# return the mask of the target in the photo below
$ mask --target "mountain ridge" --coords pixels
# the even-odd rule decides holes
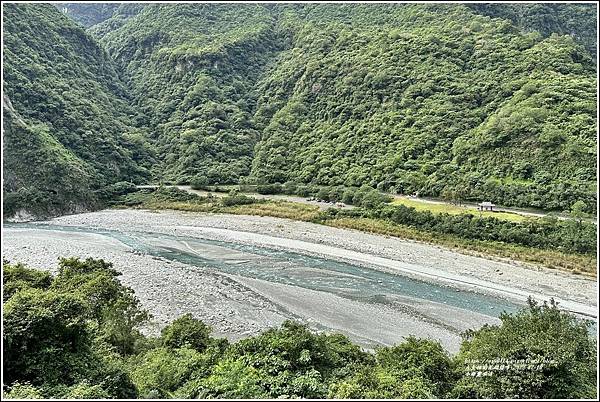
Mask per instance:
[[[507,19],[490,18],[465,5],[151,5],[128,4],[113,8],[111,15],[89,26],[88,31],[110,56],[116,82],[122,82],[123,110],[127,110],[136,164],[152,171],[153,179],[185,185],[196,178],[209,183],[282,183],[288,181],[325,186],[370,186],[386,191],[431,196],[459,190],[466,199],[487,199],[509,206],[564,210],[580,199],[585,202],[590,213],[595,211],[595,65],[588,51],[570,36],[525,31]],[[582,13],[578,7],[569,25]]]

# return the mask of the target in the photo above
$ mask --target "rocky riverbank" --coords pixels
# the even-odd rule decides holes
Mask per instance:
[[[98,212],[65,216],[41,223],[77,228],[94,229],[99,233],[51,231],[20,227],[8,228],[3,235],[3,257],[13,261],[20,261],[34,267],[53,268],[59,256],[73,256],[103,258],[114,263],[116,268],[123,273],[122,281],[133,288],[143,304],[154,316],[153,323],[146,331],[156,332],[168,322],[189,311],[211,325],[218,334],[234,339],[257,333],[291,318],[303,321],[318,329],[342,331],[368,348],[375,344],[393,344],[410,334],[438,339],[451,351],[456,351],[462,330],[498,321],[490,316],[408,297],[398,300],[386,307],[347,299],[333,294],[207,269],[200,270],[188,264],[142,253],[114,238],[102,234],[102,229],[126,233],[160,234],[212,240],[292,251],[413,277],[418,279],[522,302],[529,294],[541,299],[556,298],[564,308],[590,316],[596,316],[596,282],[585,278],[544,269],[533,269],[505,262],[498,262],[461,254],[435,246],[354,231],[277,218],[233,215],[214,215],[168,211],[154,212],[138,210],[106,210]],[[242,264],[249,258],[265,258],[248,253],[243,254],[204,247],[197,254],[226,254],[227,263]],[[157,246],[189,252],[197,249],[186,242],[157,240]]]

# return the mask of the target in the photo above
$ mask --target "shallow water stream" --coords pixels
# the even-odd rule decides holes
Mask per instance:
[[[514,312],[523,305],[499,298],[419,280],[396,274],[338,261],[291,252],[230,242],[154,233],[131,232],[125,233],[110,230],[43,224],[8,224],[4,227],[23,228],[52,231],[93,233],[113,238],[139,252],[174,261],[181,262],[201,270],[211,270],[314,290],[330,293],[349,299],[373,303],[393,304],[395,297],[409,297],[438,303],[498,318],[501,311]]]
[[[3,239],[8,242],[11,258],[51,269],[59,256],[73,256],[103,258],[115,263],[115,267],[123,273],[122,281],[134,289],[144,305],[155,317],[154,328],[159,329],[178,316],[190,312],[209,323],[219,336],[226,336],[233,340],[277,326],[286,319],[301,320],[316,329],[342,332],[364,347],[396,344],[409,335],[437,339],[451,352],[456,352],[460,345],[460,334],[465,330],[499,322],[498,318],[502,312],[515,312],[525,305],[526,297],[509,292],[505,298],[486,288],[478,287],[474,278],[457,278],[456,282],[441,281],[413,274],[420,266],[405,264],[406,271],[355,260],[356,252],[340,249],[334,254],[317,254],[314,246],[310,253],[298,245],[308,247],[309,243],[296,242],[293,251],[289,243],[275,237],[267,238],[258,234],[197,226],[179,226],[175,223],[152,222],[146,225],[118,226],[119,231],[92,224],[63,225],[56,223],[32,223],[6,224]]]

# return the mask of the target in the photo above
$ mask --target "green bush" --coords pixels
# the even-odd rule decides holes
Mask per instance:
[[[281,185],[277,183],[273,184],[261,184],[256,186],[256,192],[263,195],[279,194],[283,192],[283,189]]]
[[[349,205],[352,204],[356,193],[356,188],[350,187],[345,189],[342,195],[342,202]]]
[[[52,275],[48,272],[30,269],[21,264],[12,265],[5,261],[3,265],[3,299],[5,302],[17,292],[28,288],[45,290],[49,288],[52,282]]]
[[[208,186],[209,182],[208,178],[204,175],[196,175],[190,182],[191,188],[196,190],[205,189],[206,186]]]
[[[225,340],[211,337],[209,327],[189,314],[180,317],[164,328],[160,338],[141,338],[144,348],[134,348],[130,354],[122,354],[106,336],[108,328],[120,328],[134,338],[139,336],[135,329],[122,324],[134,320],[141,313],[132,292],[117,281],[118,274],[109,263],[99,260],[61,259],[58,276],[49,278],[22,266],[4,265],[4,285],[15,290],[3,306],[3,326],[5,398],[40,398],[117,399],[146,398],[367,398],[371,399],[434,398],[594,398],[596,390],[596,341],[589,331],[590,322],[585,322],[558,308],[554,302],[539,304],[530,299],[528,307],[514,314],[502,313],[500,325],[485,325],[479,329],[466,331],[458,355],[450,356],[437,341],[409,337],[398,345],[377,348],[374,353],[365,352],[342,334],[315,332],[304,325],[289,321],[280,326],[230,344]],[[542,362],[541,366],[521,367],[513,366],[485,377],[471,377],[472,362],[506,359],[513,362],[528,359]],[[125,299],[128,309],[114,309]]]
[[[220,200],[221,205],[225,206],[246,205],[256,203],[260,201],[255,198],[246,196],[242,194],[236,194],[223,197]]]
[[[360,200],[361,209],[323,212],[323,217],[361,217],[383,219],[397,224],[411,227],[437,234],[451,234],[466,239],[489,241],[498,241],[542,249],[551,249],[565,252],[595,255],[597,227],[594,223],[585,221],[549,219],[533,219],[520,222],[514,222],[493,217],[480,217],[470,214],[451,215],[446,213],[434,214],[429,211],[418,211],[413,207],[385,204],[387,196],[380,196],[371,191],[367,192],[357,191],[352,200]]]
[[[317,192],[316,197],[319,200],[325,201],[329,201],[329,194],[330,192],[328,188],[324,187]]]
[[[173,187],[160,187],[152,194],[155,199],[163,201],[179,202],[200,201],[201,197],[197,195],[184,190]]]
[[[166,347],[174,349],[185,347],[191,348],[199,352],[203,352],[209,345],[211,328],[206,325],[201,321],[192,317],[192,315],[188,313],[175,320],[169,325],[162,330],[161,335],[162,344]]]
[[[296,195],[303,197],[309,197],[313,194],[310,186],[300,185],[299,185],[296,190]]]
[[[28,383],[15,382],[11,386],[7,387],[7,391],[3,393],[3,397],[7,399],[23,399],[27,400],[32,399],[44,399],[44,396],[39,388],[35,387]]]
[[[499,326],[485,326],[478,330],[467,331],[459,353],[456,357],[457,371],[461,378],[455,386],[451,396],[463,398],[489,398],[498,399],[513,398],[542,399],[565,398],[595,398],[597,390],[596,378],[597,372],[596,365],[597,341],[590,337],[589,328],[590,322],[583,322],[566,312],[559,309],[555,302],[540,304],[529,298],[529,307],[515,314],[503,314],[499,317],[503,323]],[[510,362],[506,370],[496,372],[491,376],[475,378],[464,374],[473,369],[469,361],[485,363],[496,359],[505,359]],[[520,369],[517,364],[529,358],[532,363]]]
[[[285,194],[292,195],[297,194],[298,190],[298,185],[296,182],[292,181],[288,181],[283,184],[282,192]]]

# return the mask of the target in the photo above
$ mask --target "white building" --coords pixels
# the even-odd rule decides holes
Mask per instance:
[[[490,202],[482,202],[478,204],[478,210],[481,211],[493,211],[493,209],[496,205]]]

